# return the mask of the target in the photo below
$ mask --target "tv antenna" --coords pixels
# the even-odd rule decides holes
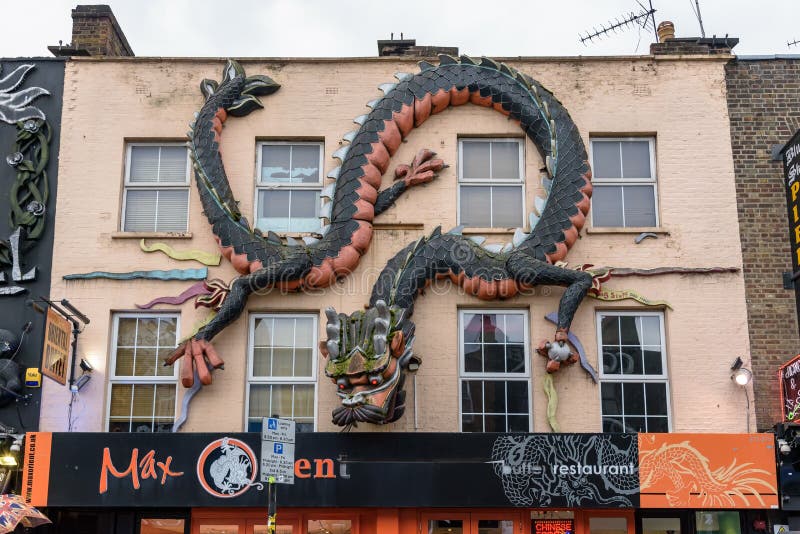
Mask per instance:
[[[617,30],[621,30],[626,29],[635,23],[646,30],[652,24],[652,31],[656,34],[656,27],[654,15],[656,11],[653,7],[652,0],[648,0],[648,5],[646,6],[637,0],[640,10],[637,12],[632,11],[602,25],[599,30],[595,27],[592,28],[593,31],[587,31],[585,35],[579,34],[579,39],[581,43],[585,45],[589,42],[593,42],[594,39],[598,39],[612,32],[617,33]]]
[[[702,38],[705,38],[706,36],[700,11],[699,0],[694,0],[694,6],[692,6],[693,11],[698,21],[700,28]],[[690,4],[691,2],[693,0],[690,0]]]
[[[787,47],[791,48],[793,46],[800,44],[800,40],[793,40],[795,41],[787,42]]]

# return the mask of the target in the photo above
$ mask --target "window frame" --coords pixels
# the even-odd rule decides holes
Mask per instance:
[[[521,186],[521,211],[522,219],[517,226],[525,228],[526,222],[526,185],[525,138],[515,137],[459,137],[458,142],[457,194],[457,210],[456,217],[458,226],[462,224],[461,217],[461,187],[479,186],[490,187],[494,186],[505,187],[514,187]],[[519,179],[486,179],[464,178],[464,165],[463,161],[464,151],[463,147],[464,143],[477,142],[513,142],[517,143],[519,152]],[[491,197],[489,201],[490,213],[490,224],[494,222]],[[488,228],[508,228],[505,226],[490,226]],[[489,167],[491,171],[491,159],[490,159]],[[471,228],[485,228],[476,226]]]
[[[105,431],[110,432],[111,417],[112,389],[113,385],[120,384],[146,385],[150,384],[159,385],[175,385],[175,403],[173,421],[178,415],[178,369],[179,361],[172,365],[172,375],[154,376],[131,376],[127,375],[117,376],[116,371],[119,324],[119,319],[128,318],[174,318],[176,322],[176,347],[181,339],[180,329],[181,325],[181,314],[174,312],[119,312],[112,314],[112,333],[107,385],[105,425]]]
[[[321,193],[324,186],[325,177],[324,172],[324,166],[325,144],[324,140],[308,141],[262,140],[256,143],[255,193],[253,201],[254,209],[253,214],[254,228],[258,228],[260,191],[265,190],[288,190],[317,191]],[[262,181],[261,174],[264,146],[319,146],[319,182],[298,183],[268,182]],[[309,233],[306,231],[291,230],[284,232],[280,232],[273,229],[262,229],[262,231],[272,230],[279,234],[296,234]],[[316,210],[316,219],[321,217],[322,200],[321,196],[317,199]],[[290,211],[289,221],[291,225],[292,217]],[[320,227],[323,223],[319,221]]]
[[[317,432],[319,415],[318,376],[319,312],[254,312],[249,315],[248,324],[248,339],[244,423],[244,429],[246,433],[249,425],[250,385],[313,385],[314,396],[313,425],[313,432]],[[255,331],[256,321],[261,318],[286,319],[309,318],[313,320],[312,360],[310,377],[285,376],[281,377],[271,377],[257,376],[253,374],[255,340]]]
[[[533,413],[533,396],[531,384],[530,322],[528,309],[514,308],[493,308],[489,309],[479,308],[459,308],[457,324],[458,332],[458,368],[459,372],[457,390],[459,411],[458,416],[458,432],[463,434],[463,409],[462,384],[464,380],[496,380],[524,382],[527,384],[529,432],[533,432],[534,420]],[[477,314],[516,314],[523,316],[524,337],[523,342],[525,373],[471,372],[465,372],[464,335],[463,321],[466,314]],[[485,411],[481,414],[493,413]],[[508,416],[508,411],[504,412]]]
[[[661,383],[665,384],[666,412],[668,432],[672,432],[671,394],[666,343],[665,315],[663,311],[657,311],[626,309],[618,310],[595,310],[596,333],[599,374],[600,377],[598,391],[600,418],[602,428],[603,411],[602,398],[602,383]],[[618,317],[627,316],[654,316],[659,318],[662,372],[660,375],[646,374],[608,374],[604,372],[603,359],[602,316],[614,316]],[[621,402],[623,412],[622,416],[625,417],[624,398]],[[645,419],[650,416],[644,414]]]
[[[599,178],[593,175],[592,184],[600,187],[604,185],[631,186],[652,186],[653,191],[655,218],[655,224],[651,227],[629,226],[625,224],[624,199],[623,194],[621,207],[623,222],[623,226],[596,226],[594,220],[594,210],[590,210],[592,228],[661,228],[660,209],[658,189],[658,174],[656,164],[656,136],[624,136],[620,137],[608,136],[590,136],[589,145],[589,158],[593,170],[594,166],[594,142],[615,142],[648,141],[651,174],[651,178],[641,178],[629,179],[621,177],[613,178]]]
[[[135,230],[126,230],[125,225],[127,210],[127,194],[129,190],[187,190],[186,228],[181,231],[154,230],[153,233],[181,232],[188,232],[190,227],[191,197],[191,156],[185,142],[171,141],[164,142],[125,142],[125,158],[121,216],[119,226],[121,232],[132,233],[140,232]],[[131,183],[130,178],[132,147],[163,147],[183,147],[186,151],[186,165],[185,182]]]

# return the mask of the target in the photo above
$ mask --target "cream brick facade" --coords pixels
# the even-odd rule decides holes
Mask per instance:
[[[223,60],[130,58],[126,59],[77,59],[67,62],[57,205],[52,297],[69,299],[93,320],[79,338],[79,352],[96,367],[92,382],[78,395],[73,430],[94,432],[106,430],[112,313],[136,310],[135,304],[182,292],[190,282],[128,281],[63,281],[62,275],[100,270],[121,271],[195,267],[193,263],[140,252],[138,240],[119,234],[126,141],[184,141],[187,124],[203,102],[198,87],[203,78],[219,79]],[[644,56],[624,58],[576,58],[509,60],[509,64],[536,78],[564,104],[588,143],[591,135],[655,135],[660,227],[658,237],[633,244],[637,233],[586,231],[566,259],[571,263],[644,268],[665,266],[742,268],[724,77],[725,57]],[[729,365],[737,355],[750,360],[743,279],[740,272],[729,274],[617,278],[606,284],[610,288],[634,288],[650,298],[668,300],[673,309],[664,309],[673,432],[743,432],[747,429],[744,393],[729,380]],[[221,149],[231,185],[246,217],[253,222],[257,140],[325,140],[325,173],[338,164],[330,156],[340,145],[341,134],[353,129],[352,118],[366,112],[365,103],[379,95],[376,86],[393,80],[393,73],[415,71],[415,62],[394,58],[322,60],[304,59],[243,60],[247,74],[268,74],[283,86],[276,94],[262,98],[266,109],[226,122]],[[324,307],[350,313],[366,304],[373,281],[388,259],[404,246],[440,225],[446,230],[457,225],[457,149],[459,136],[523,137],[518,126],[496,111],[472,105],[446,110],[412,132],[393,159],[383,182],[389,186],[395,165],[409,162],[419,148],[432,148],[450,165],[434,183],[408,191],[393,208],[377,218],[373,243],[356,271],[338,286],[311,294],[252,296],[247,311],[286,311],[320,313],[319,334],[324,339]],[[459,308],[511,308],[528,310],[532,345],[552,337],[554,329],[542,316],[557,309],[560,288],[536,288],[536,295],[485,304],[448,285],[419,297],[413,319],[417,325],[415,352],[424,359],[415,381],[407,384],[409,406],[403,419],[385,427],[359,426],[362,431],[459,431],[459,380],[457,317]],[[184,431],[243,431],[245,420],[248,320],[244,315],[213,341],[227,365],[195,399]],[[559,399],[558,419],[564,432],[600,432],[600,388],[576,365],[554,376]],[[586,347],[590,362],[598,369],[596,309],[647,310],[633,301],[614,303],[585,299],[571,328]],[[189,238],[154,237],[179,249],[217,249],[194,188],[190,193]],[[69,392],[48,379],[43,394],[41,430],[66,431]],[[542,383],[545,361],[530,349],[533,431],[548,432]],[[317,430],[335,430],[329,414],[337,402],[333,385],[324,376],[319,357]],[[527,210],[539,188],[541,158],[532,143],[526,140],[525,153]],[[180,307],[182,335],[207,311],[194,309],[191,301]],[[210,278],[232,279],[236,273],[224,259],[222,266],[210,268]],[[493,231],[489,241],[510,241],[511,233]]]

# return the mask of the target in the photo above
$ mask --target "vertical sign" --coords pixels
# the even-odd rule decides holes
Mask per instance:
[[[788,361],[780,367],[778,373],[781,394],[782,412],[782,421],[791,423],[800,422],[800,354]]]
[[[42,363],[42,373],[62,384],[66,385],[66,379],[72,330],[70,322],[51,307],[48,307],[46,321]]]
[[[782,150],[784,169],[784,176],[789,220],[791,259],[795,292],[796,306],[796,313],[800,316],[800,270],[800,130],[798,130]]]
[[[262,429],[261,474],[261,482],[268,482],[270,477],[275,477],[275,482],[287,484],[294,484],[294,470],[295,424],[293,420],[273,418],[264,418]]]

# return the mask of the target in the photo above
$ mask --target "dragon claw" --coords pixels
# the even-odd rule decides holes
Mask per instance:
[[[408,188],[410,187],[430,182],[437,176],[437,172],[447,167],[442,159],[434,159],[436,153],[428,149],[423,149],[419,151],[410,165],[398,165],[395,171],[395,180],[403,180]]]
[[[566,330],[559,329],[556,334],[554,343],[547,340],[542,340],[535,351],[542,356],[549,359],[546,367],[547,373],[553,373],[559,370],[562,365],[568,365],[576,363],[579,359],[578,355],[574,352],[571,346],[567,341],[567,334]]]
[[[212,379],[210,368],[217,369],[224,369],[224,362],[219,356],[212,344],[208,340],[192,338],[181,344],[165,358],[165,367],[173,364],[181,358],[181,367],[180,372],[182,385],[186,388],[194,386],[194,378],[195,372],[203,385],[211,385]]]

